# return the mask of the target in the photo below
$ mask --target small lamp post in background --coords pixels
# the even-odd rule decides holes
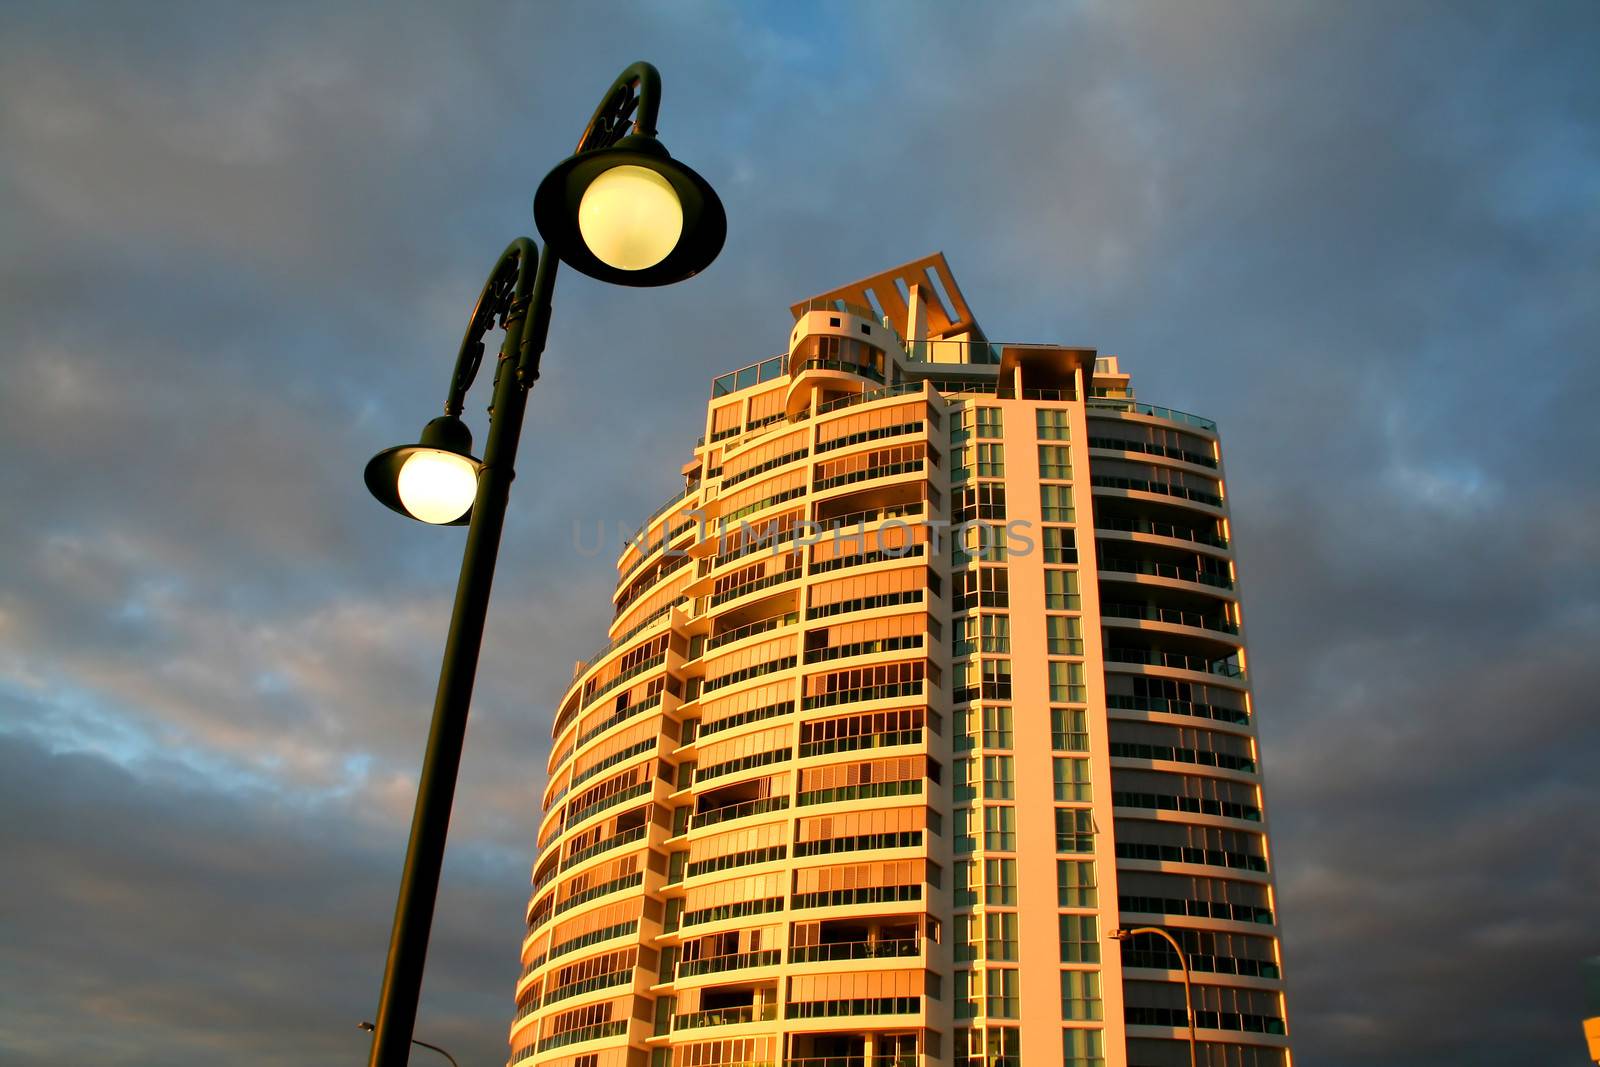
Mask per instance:
[[[1186,954],[1180,943],[1167,931],[1158,927],[1138,927],[1129,929],[1116,929],[1109,934],[1110,938],[1120,942],[1142,934],[1156,935],[1163,938],[1171,944],[1179,959],[1182,971],[1189,1039],[1190,1067],[1196,1067],[1197,1062],[1196,1049],[1196,1019],[1192,1001],[1190,975]]]
[[[416,444],[383,450],[367,464],[364,481],[377,499],[399,513],[432,524],[469,526],[395,914],[370,1060],[372,1067],[397,1067],[408,1059],[484,622],[528,393],[538,377],[559,261],[600,280],[631,286],[659,286],[690,278],[716,258],[726,237],[726,215],[714,190],[696,172],[672,159],[656,138],[661,76],[649,63],[634,63],[607,90],[572,154],[543,180],[534,198],[534,218],[545,243],[541,253],[528,237],[514,239],[496,263],[469,319],[441,416],[428,422]],[[505,331],[495,370],[489,432],[481,461],[472,455],[472,435],[460,416],[485,352],[484,336],[497,324]]]

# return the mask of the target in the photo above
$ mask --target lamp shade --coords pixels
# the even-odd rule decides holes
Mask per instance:
[[[471,433],[456,416],[442,416],[427,423],[417,444],[393,447],[380,452],[367,464],[364,475],[367,488],[380,502],[402,515],[435,525],[467,525],[476,493],[481,461],[471,455]]]
[[[534,203],[535,222],[545,242],[570,266],[598,280],[639,287],[666,285],[694,276],[714,260],[726,239],[726,216],[720,200],[709,184],[694,171],[671,157],[656,138],[634,133],[611,148],[588,151],[568,158],[549,173],[537,190]]]

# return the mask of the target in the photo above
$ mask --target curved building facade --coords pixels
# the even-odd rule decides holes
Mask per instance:
[[[510,1040],[512,1064],[566,1067],[886,1067],[1188,1064],[1182,960],[1164,938],[1124,932],[1158,926],[1181,944],[1190,973],[1200,1063],[1246,1067],[1290,1064],[1268,830],[1218,436],[1210,421],[1138,402],[1116,359],[1076,347],[989,343],[939,255],[796,305],[787,352],[716,379],[682,492],[650,516],[620,556],[609,642],[578,668],[556,714]]]

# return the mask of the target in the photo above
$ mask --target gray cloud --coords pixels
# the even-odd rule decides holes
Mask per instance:
[[[1596,494],[1600,105],[1593,6],[1204,4],[930,5],[589,4],[549,6],[51,5],[0,12],[0,238],[0,493],[0,758],[6,856],[0,1045],[9,1063],[349,1062],[375,993],[461,536],[395,522],[360,491],[360,465],[434,414],[471,297],[614,70],[643,55],[664,70],[663,141],[718,185],[731,216],[724,256],[689,285],[629,293],[564,275],[543,378],[534,394],[489,629],[426,990],[423,1029],[468,1062],[501,1061],[549,718],[571,664],[603,640],[608,563],[573,551],[571,524],[637,519],[672,490],[713,375],[780,350],[791,300],[942,247],[992,337],[1091,344],[1122,355],[1147,399],[1213,415],[1224,427],[1275,831],[1298,1062],[1318,1064],[1579,1063],[1575,960],[1600,949],[1594,915],[1596,779]]]

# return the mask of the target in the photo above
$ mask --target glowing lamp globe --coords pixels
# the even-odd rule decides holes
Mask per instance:
[[[471,435],[465,424],[452,415],[433,419],[424,429],[418,444],[387,449],[375,456],[365,468],[365,482],[374,496],[392,510],[423,522],[438,525],[463,525],[469,521],[482,463],[471,455]]]
[[[654,171],[625,163],[603,172],[585,190],[579,203],[578,228],[586,246],[601,262],[623,271],[637,271],[658,265],[677,246],[683,230],[683,209],[670,183]]]
[[[397,491],[403,505],[412,516],[424,522],[445,525],[458,519],[470,509],[476,494],[477,468],[465,457],[446,451],[430,449],[419,449],[408,456],[401,466],[397,480]]]
[[[673,159],[654,137],[633,133],[612,147],[587,151],[568,158],[543,179],[534,200],[535,221],[545,242],[567,265],[599,280],[631,286],[659,286],[690,278],[714,261],[726,238],[726,215],[712,186],[690,168]]]

